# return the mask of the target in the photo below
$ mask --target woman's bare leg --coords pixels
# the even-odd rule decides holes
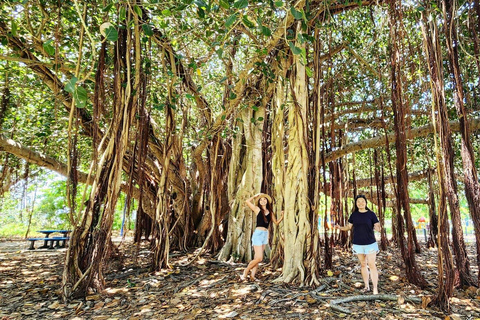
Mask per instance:
[[[376,252],[368,254],[367,253],[367,258],[366,258],[370,272],[370,276],[372,280],[373,288],[373,294],[378,294],[378,271],[376,267]]]
[[[242,276],[241,279],[244,280],[245,280],[249,273],[251,269],[256,268],[257,265],[262,261],[263,257],[263,246],[254,246],[253,245],[255,254],[254,253],[254,258],[248,265],[244,271]]]
[[[264,252],[265,246],[266,245],[258,246],[259,247],[261,247],[261,252],[259,252],[259,256],[257,256],[257,252],[254,247],[255,252],[255,256],[254,259],[260,258],[260,263],[263,259]],[[251,280],[255,280],[255,275],[258,269],[258,262],[250,271],[250,276]]]
[[[369,290],[369,272],[368,272],[366,256],[365,254],[357,254],[357,256],[360,262],[361,266],[361,272],[362,276],[365,286],[365,290]]]

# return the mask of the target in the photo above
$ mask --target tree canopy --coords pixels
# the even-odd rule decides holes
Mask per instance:
[[[64,276],[64,298],[84,294],[89,287],[103,288],[102,265],[108,258],[113,217],[120,192],[126,193],[128,209],[135,198],[138,206],[136,239],[151,238],[154,254],[152,269],[168,267],[168,253],[172,247],[184,250],[197,246],[217,254],[220,259],[248,260],[251,256],[250,233],[254,227],[252,217],[242,203],[252,194],[263,191],[275,197],[275,211],[285,210],[285,222],[275,231],[273,263],[283,267],[281,281],[315,285],[331,258],[328,242],[347,244],[346,240],[328,230],[317,230],[319,218],[344,223],[351,208],[348,198],[366,192],[378,208],[382,223],[387,205],[392,206],[396,245],[407,250],[402,254],[407,264],[413,263],[410,204],[412,189],[425,190],[424,203],[429,203],[439,216],[440,234],[447,235],[447,205],[455,229],[459,215],[458,194],[468,199],[469,211],[479,234],[480,216],[474,204],[478,199],[478,143],[480,88],[480,7],[478,0],[420,1],[261,0],[101,1],[6,1],[0,5],[0,89],[2,96],[0,110],[0,182],[2,194],[28,176],[52,170],[67,177],[66,195],[75,243],[69,249]],[[459,260],[462,282],[471,283],[467,260]],[[454,231],[453,238],[462,237]]]

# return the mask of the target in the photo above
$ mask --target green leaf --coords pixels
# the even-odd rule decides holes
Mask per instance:
[[[219,2],[220,6],[227,10],[230,9],[230,4],[228,0],[220,0]]]
[[[53,40],[50,40],[46,41],[43,45],[44,50],[45,50],[48,55],[54,55],[55,53],[55,48],[50,44],[54,41]]]
[[[306,39],[302,34],[298,34],[297,37],[297,39],[300,44],[303,44],[306,40]]]
[[[76,104],[78,108],[83,108],[86,106],[87,98],[88,100],[88,95],[86,89],[80,86],[78,86],[75,91],[74,95],[75,101],[76,99]]]
[[[110,4],[106,6],[103,10],[103,12],[107,12],[110,11],[110,10],[113,6],[113,4]]]
[[[253,28],[256,26],[249,20],[247,15],[243,15],[242,20],[243,24],[249,28]]]
[[[305,67],[306,73],[308,76],[308,77],[312,77],[313,75],[313,73],[311,69],[307,66]]]
[[[272,34],[270,29],[267,27],[262,25],[261,28],[261,30],[262,34],[268,37],[268,36],[272,36],[270,35]]]
[[[417,11],[421,12],[425,11],[425,8],[422,6],[420,6],[416,8],[417,10]]]
[[[18,27],[17,23],[13,20],[12,19],[11,26],[11,30],[12,36],[17,36]]]
[[[164,9],[166,10],[162,10],[161,13],[163,16],[171,16],[172,14],[170,10],[168,9]]]
[[[302,11],[298,11],[293,7],[291,7],[291,10],[290,10],[295,19],[299,20],[303,18],[303,13]]]
[[[233,91],[231,93],[230,91],[229,99],[232,100],[238,97],[237,96]]]
[[[242,9],[248,7],[248,0],[239,0],[234,3],[234,7],[238,9]]]
[[[136,14],[140,17],[142,17],[142,10],[138,5],[134,5],[134,10]]]
[[[304,64],[308,63],[306,61],[306,51],[305,47],[303,47],[299,50],[301,51],[301,56],[304,60],[303,64],[304,62]]]
[[[126,11],[125,7],[121,6],[123,7],[120,7],[119,18],[120,21],[122,21],[126,19]]]
[[[198,7],[201,8],[206,9],[207,7],[207,3],[206,3],[202,0],[196,0],[195,2]]]
[[[111,26],[105,29],[105,35],[107,40],[114,42],[118,40],[118,32],[115,27]]]
[[[146,35],[150,37],[153,36],[153,31],[150,25],[148,24],[143,24],[142,27],[143,30]]]
[[[262,121],[265,119],[262,117],[258,117],[257,119],[258,121]]]
[[[78,80],[76,77],[73,77],[65,86],[65,90],[70,93],[73,93],[75,90],[75,85]]]
[[[293,42],[289,41],[291,42],[288,42],[290,48],[293,54],[298,55],[303,51],[298,47],[295,46]]]
[[[276,7],[279,8],[283,6],[283,1],[276,1],[275,4]]]
[[[165,104],[161,103],[163,104],[155,105],[153,105],[153,108],[156,110],[160,111],[160,112],[164,110]]]
[[[236,13],[234,14],[233,14],[229,17],[227,18],[225,22],[225,25],[228,29],[238,18],[238,14]]]
[[[197,13],[200,18],[203,19],[205,18],[205,13],[204,9],[203,9],[199,7]]]

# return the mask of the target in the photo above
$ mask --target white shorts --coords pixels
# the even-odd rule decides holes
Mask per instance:
[[[352,247],[354,254],[366,254],[377,253],[379,252],[379,248],[377,242],[374,242],[374,243],[367,245],[359,245],[353,244],[353,247]]]

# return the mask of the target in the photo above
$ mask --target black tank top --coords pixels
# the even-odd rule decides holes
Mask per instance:
[[[269,224],[271,220],[271,214],[266,215],[266,218],[267,222],[265,222],[262,212],[260,211],[257,215],[257,227],[263,227],[268,228]]]

